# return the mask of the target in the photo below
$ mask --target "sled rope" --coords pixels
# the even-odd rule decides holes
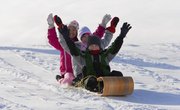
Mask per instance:
[[[97,77],[93,75],[89,75],[83,78],[78,82],[77,83],[75,86],[76,87],[81,87],[85,88],[84,82],[87,78],[91,77],[95,77],[95,78]]]

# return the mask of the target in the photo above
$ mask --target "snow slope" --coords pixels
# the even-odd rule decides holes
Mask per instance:
[[[106,110],[141,110],[145,109],[148,110],[161,109],[180,110],[180,43],[180,35],[179,31],[180,25],[180,15],[179,0],[139,0],[137,1],[129,0],[62,0],[5,0],[0,2],[0,11],[1,15],[0,20],[0,89],[0,109],[5,110],[43,110],[48,109],[52,110],[63,109],[83,109],[87,110],[91,109]],[[111,64],[112,69],[120,70],[126,75],[133,76],[135,83],[135,90],[132,95],[124,97],[100,97],[96,94],[88,92],[89,91],[79,89],[62,87],[55,81],[55,75],[59,73],[59,52],[55,50],[51,47],[47,46],[47,29],[48,25],[46,20],[49,13],[58,14],[62,19],[65,24],[74,19],[80,22],[80,27],[87,26],[93,31],[101,21],[102,18],[106,13],[111,15],[120,17],[120,22],[117,27],[116,36],[119,34],[122,23],[128,21],[133,27],[125,40],[125,44],[117,56]]]
[[[5,110],[62,110],[67,109],[80,110],[82,109],[89,110],[93,109],[102,110],[154,110],[158,109],[163,110],[180,110],[180,57],[178,56],[180,53],[180,44],[176,43],[162,44],[155,44],[151,45],[149,44],[143,45],[127,44],[125,43],[122,48],[118,55],[113,60],[111,64],[112,69],[119,70],[123,72],[125,76],[132,76],[134,80],[135,84],[135,89],[133,94],[128,96],[120,97],[101,97],[95,93],[91,93],[88,91],[76,88],[71,88],[63,87],[58,84],[55,79],[55,75],[59,73],[59,52],[48,46],[42,45],[20,46],[21,45],[0,46],[0,109]]]

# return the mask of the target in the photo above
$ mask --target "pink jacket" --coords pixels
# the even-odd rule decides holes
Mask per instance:
[[[65,51],[60,44],[58,39],[57,36],[56,32],[55,27],[54,28],[48,29],[48,35],[49,43],[55,48],[60,51],[60,69],[61,75],[63,75],[68,72],[69,73],[73,73],[71,60],[71,56],[66,52]]]

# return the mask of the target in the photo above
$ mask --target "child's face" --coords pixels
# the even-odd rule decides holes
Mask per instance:
[[[71,26],[67,27],[69,28],[69,37],[72,38],[76,37],[77,33],[77,31],[75,27]]]
[[[100,47],[99,46],[95,44],[91,44],[88,48],[90,50],[100,50]]]
[[[88,36],[88,34],[84,34],[81,38],[82,43],[87,44],[89,34]]]

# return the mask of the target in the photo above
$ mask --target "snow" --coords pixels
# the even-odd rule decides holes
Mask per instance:
[[[0,109],[5,110],[60,110],[68,109],[79,110],[90,110],[92,109],[103,110],[180,110],[180,38],[179,27],[180,29],[180,15],[179,0],[137,0],[139,1],[128,0],[124,1],[120,0],[39,0],[6,0],[0,2],[0,11],[1,15],[0,20],[0,89]],[[112,15],[112,17],[116,16],[120,17],[120,23],[118,24],[116,33],[114,35],[112,42],[120,32],[120,28],[123,22],[129,22],[133,27],[130,31],[121,50],[120,51],[110,64],[112,69],[121,71],[126,76],[132,76],[135,83],[135,89],[132,95],[121,97],[102,97],[97,94],[82,89],[63,86],[61,86],[56,82],[55,77],[59,72],[59,52],[57,51],[48,44],[47,37],[47,30],[48,26],[46,20],[49,13],[58,14],[66,25],[68,23],[75,18],[80,23],[80,27],[87,26],[93,31],[101,21],[102,17],[107,13]]]
[[[120,51],[110,64],[113,69],[122,71],[125,76],[132,76],[134,80],[135,84],[135,89],[132,95],[121,97],[102,97],[95,93],[92,93],[88,91],[77,88],[68,87],[64,86],[60,86],[55,80],[55,76],[59,71],[59,52],[53,49],[52,47],[44,45],[39,45],[25,46],[19,45],[13,46],[0,46],[0,92],[0,109],[4,110],[17,109],[30,110],[53,109],[53,110],[60,109],[83,109],[87,110],[92,109],[115,110],[113,109],[122,110],[145,110],[143,109],[150,110],[158,109],[163,110],[176,110],[180,109],[180,66],[178,54],[180,54],[180,44],[171,43],[169,44],[141,45],[129,44],[125,43]]]

